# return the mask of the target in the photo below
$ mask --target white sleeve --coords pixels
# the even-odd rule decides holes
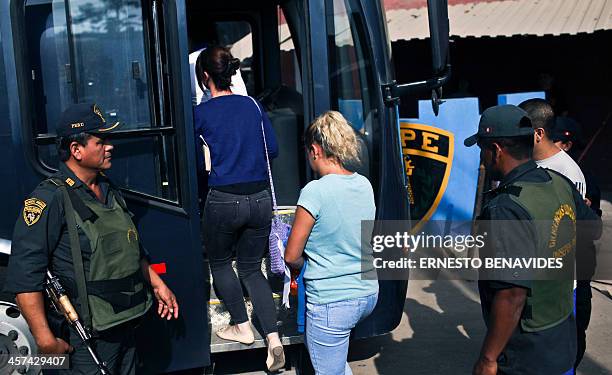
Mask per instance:
[[[577,190],[578,190],[583,198],[583,199],[586,198],[586,180],[583,173],[582,172],[578,166],[577,174],[578,173],[579,174],[576,179],[575,182]]]
[[[247,90],[241,74],[240,69],[238,69],[235,74],[231,77],[231,89],[234,94],[242,95],[244,96],[248,96]]]

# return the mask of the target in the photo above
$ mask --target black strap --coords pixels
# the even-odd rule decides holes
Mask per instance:
[[[74,209],[80,217],[82,221],[90,220],[93,224],[98,217],[98,215],[85,205],[81,198],[77,196],[76,192],[71,188],[66,187],[66,186],[62,180],[55,178],[50,178],[49,180],[59,187],[64,186],[66,189],[71,202]]]
[[[69,236],[76,284],[77,286],[77,300],[81,308],[81,316],[82,320],[86,326],[91,327],[91,316],[89,308],[87,288],[86,280],[82,256],[75,215],[75,211],[72,204],[67,187],[62,183],[59,187],[63,195],[65,217]]]
[[[522,187],[514,185],[507,185],[500,189],[500,193],[505,193],[511,195],[515,195],[513,196],[519,197],[522,190]]]

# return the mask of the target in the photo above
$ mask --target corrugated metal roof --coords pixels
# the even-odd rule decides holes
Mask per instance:
[[[463,37],[491,37],[521,35],[556,35],[586,33],[592,33],[598,30],[612,30],[612,0],[498,0],[496,1],[450,1],[449,11],[450,31],[452,36]],[[427,8],[420,6],[415,8],[416,0],[412,0],[403,7],[396,1],[386,10],[389,34],[392,41],[399,40],[422,39],[429,38]]]

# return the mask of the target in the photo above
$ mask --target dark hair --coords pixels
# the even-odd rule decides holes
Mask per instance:
[[[82,146],[86,146],[88,141],[91,137],[91,134],[83,132],[77,134],[71,135],[64,137],[57,137],[56,142],[57,150],[60,161],[64,162],[68,161],[71,155],[70,146],[72,142],[76,142]]]
[[[479,142],[480,147],[483,148],[493,149],[493,143],[497,143],[502,148],[513,158],[517,160],[531,159],[532,157],[534,144],[532,135],[502,138],[482,138]]]
[[[201,52],[196,61],[196,75],[200,88],[204,91],[204,72],[207,72],[218,90],[226,90],[230,88],[231,84],[231,78],[236,72],[240,66],[240,60],[233,57],[227,48],[219,46],[215,46],[207,48]]]
[[[531,120],[532,126],[534,129],[543,128],[548,138],[550,138],[553,126],[554,126],[554,112],[552,107],[545,99],[529,99],[519,104],[519,107],[527,112]]]

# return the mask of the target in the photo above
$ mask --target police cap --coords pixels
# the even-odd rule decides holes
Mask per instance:
[[[580,126],[576,121],[570,118],[566,117],[556,117],[554,124],[552,128],[550,137],[553,142],[561,141],[562,142],[566,142],[570,141],[575,144],[581,142],[582,136]]]
[[[106,134],[119,127],[119,122],[107,123],[102,110],[97,104],[91,103],[80,103],[69,106],[61,115],[56,130],[56,134],[60,137],[64,137],[84,132],[96,135]]]
[[[523,136],[529,135],[534,133],[530,119],[527,112],[516,106],[512,105],[498,105],[487,109],[483,112],[479,123],[479,127],[477,133],[465,139],[464,145],[468,147],[472,146],[477,143],[479,139],[488,138],[503,138]]]

